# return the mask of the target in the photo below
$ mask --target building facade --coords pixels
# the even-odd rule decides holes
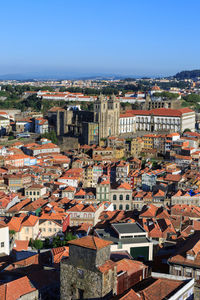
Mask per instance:
[[[120,114],[119,131],[120,134],[133,133],[140,131],[159,132],[182,132],[187,128],[194,132],[195,128],[195,112],[188,108],[177,109],[163,108],[157,108],[159,109],[145,110],[131,110],[124,113]]]

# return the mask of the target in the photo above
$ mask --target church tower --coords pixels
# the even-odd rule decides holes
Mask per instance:
[[[97,122],[99,125],[99,142],[102,138],[106,138],[110,136],[118,136],[119,132],[119,125],[120,107],[120,103],[118,99],[117,99],[115,95],[113,95],[108,99],[106,96],[100,95],[94,104],[94,122]]]
[[[146,92],[145,99],[145,108],[143,109],[148,110],[150,109],[149,106],[151,107],[150,103],[151,105],[151,98],[149,94],[147,93]]]

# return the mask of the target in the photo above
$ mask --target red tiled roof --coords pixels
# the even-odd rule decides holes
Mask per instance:
[[[13,249],[14,250],[18,251],[27,250],[28,248],[29,241],[27,240],[15,240],[15,243]]]
[[[78,246],[86,248],[89,248],[95,250],[99,250],[112,244],[112,242],[110,241],[106,241],[97,237],[93,236],[87,236],[82,238],[74,240],[68,242],[69,244]]]
[[[60,263],[61,259],[64,257],[68,257],[69,255],[69,247],[65,246],[61,247],[59,247],[51,249],[51,250],[53,257],[53,262],[56,263]]]
[[[25,276],[20,278],[1,285],[0,286],[0,299],[3,300],[14,300],[19,299],[23,296],[28,294],[36,290],[36,288],[31,285],[30,281],[27,276]]]
[[[157,300],[169,298],[167,296],[181,286],[183,282],[182,281],[159,278],[153,283],[149,286],[140,292],[140,293],[144,298],[145,299],[150,299]]]
[[[79,190],[79,191],[75,193],[75,196],[85,196],[86,194],[86,192],[82,189]]]
[[[142,262],[134,260],[132,260],[124,258],[125,259],[122,259],[117,262],[116,261],[117,269],[117,273],[121,271],[126,271],[129,276],[130,276],[134,273],[138,272],[140,270],[147,268]]]
[[[141,300],[141,297],[136,294],[136,292],[131,289],[130,291],[129,291],[123,296],[118,299],[122,300]]]
[[[135,115],[149,115],[162,116],[179,117],[183,114],[192,112],[194,111],[190,109],[186,107],[186,108],[179,109],[163,108],[158,108],[147,111],[148,110],[128,110],[123,114],[120,115],[120,119],[122,117],[131,117]]]
[[[99,271],[102,273],[104,273],[111,269],[113,269],[116,264],[111,260],[107,260],[104,264],[98,267]]]
[[[180,174],[175,175],[171,174],[167,174],[165,178],[165,180],[170,181],[172,181],[179,182],[182,177]]]

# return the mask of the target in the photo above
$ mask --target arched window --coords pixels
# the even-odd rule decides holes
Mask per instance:
[[[126,195],[126,200],[130,200],[130,199],[129,195]]]
[[[116,200],[116,195],[113,195],[113,200]]]
[[[122,200],[123,200],[123,195],[120,195],[119,199]]]
[[[126,206],[126,210],[129,210],[129,205],[127,204]]]
[[[116,205],[113,205],[114,210],[116,210]]]
[[[120,204],[119,206],[119,210],[123,210],[123,205]]]

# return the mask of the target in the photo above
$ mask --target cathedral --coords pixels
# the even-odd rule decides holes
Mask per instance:
[[[51,129],[55,130],[58,136],[69,136],[78,137],[80,143],[85,144],[99,144],[100,140],[108,137],[109,136],[118,136],[119,132],[120,105],[119,101],[113,94],[108,100],[108,96],[100,95],[94,103],[94,111],[74,110],[69,110],[58,107],[54,107],[48,111],[48,118]]]

